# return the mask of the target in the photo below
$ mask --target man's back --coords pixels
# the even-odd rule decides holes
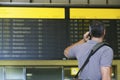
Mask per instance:
[[[106,33],[105,27],[103,23],[99,21],[95,20],[93,20],[91,24],[90,22],[89,28],[89,32],[86,32],[84,35],[83,39],[75,43],[70,46],[67,47],[64,51],[65,56],[70,58],[71,57],[76,57],[78,60],[79,68],[81,68],[81,67],[89,54],[91,50],[96,43],[99,43],[104,41],[104,37]],[[80,76],[81,79],[84,80],[111,80],[111,76],[110,74],[111,70],[111,66],[113,57],[113,51],[110,47],[106,46],[104,46],[98,50],[90,59],[89,62],[81,73]],[[92,40],[89,40],[90,39]]]
[[[107,46],[104,46],[98,50],[90,59],[90,60],[84,69],[81,73],[79,77],[84,80],[101,80],[101,74],[100,67],[103,66],[111,66],[113,56],[113,52],[111,48]],[[88,56],[91,50],[95,44],[96,44],[98,43],[92,40],[89,40],[89,41],[81,45],[78,45],[76,46],[71,49],[70,48],[69,57],[76,57],[79,63],[78,64],[79,68],[81,67]]]

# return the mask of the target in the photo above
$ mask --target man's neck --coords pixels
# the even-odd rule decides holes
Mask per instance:
[[[102,37],[100,38],[92,37],[92,41],[93,40],[97,42],[103,42],[103,38]]]

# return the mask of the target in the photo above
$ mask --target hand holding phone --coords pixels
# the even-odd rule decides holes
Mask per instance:
[[[90,32],[86,32],[83,37],[84,40],[87,41],[90,39]]]

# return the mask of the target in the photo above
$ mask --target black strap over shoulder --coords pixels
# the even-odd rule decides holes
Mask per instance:
[[[93,48],[85,61],[81,68],[80,70],[79,68],[79,70],[75,76],[73,77],[76,78],[77,78],[79,73],[82,71],[89,61],[90,57],[95,54],[95,52],[103,46],[105,46],[103,45],[109,46],[109,44],[105,42],[99,42],[101,43],[97,43]]]
[[[111,46],[107,43],[105,42],[102,42],[98,43],[93,47],[92,52],[93,54],[99,49],[103,46],[106,45],[107,46]]]

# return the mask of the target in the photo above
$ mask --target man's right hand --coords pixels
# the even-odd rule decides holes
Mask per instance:
[[[85,42],[89,40],[90,38],[89,34],[91,33],[87,32],[83,35],[83,38]]]

